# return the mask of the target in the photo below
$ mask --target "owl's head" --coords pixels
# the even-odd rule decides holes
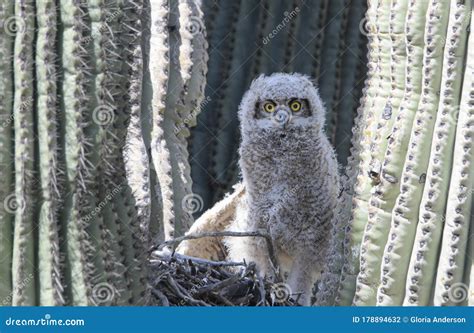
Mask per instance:
[[[322,129],[324,125],[325,110],[317,90],[308,77],[301,74],[293,73],[295,74],[276,73],[269,76],[261,75],[253,81],[248,91],[244,96],[240,106],[239,115],[243,129],[248,128],[282,129],[287,130],[294,128],[313,128]]]

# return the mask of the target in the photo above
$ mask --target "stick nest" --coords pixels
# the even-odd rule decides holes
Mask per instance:
[[[261,278],[257,275],[255,264],[239,263],[222,261],[218,262],[185,256],[174,253],[169,255],[154,253],[150,262],[152,291],[152,304],[162,306],[293,306],[297,303],[291,298],[298,298],[290,294],[290,290],[286,284],[273,281],[268,278]]]

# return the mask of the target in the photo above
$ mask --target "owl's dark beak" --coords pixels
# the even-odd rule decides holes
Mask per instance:
[[[278,125],[282,127],[286,127],[289,122],[291,118],[291,115],[290,111],[285,108],[278,108],[273,115],[273,119]]]

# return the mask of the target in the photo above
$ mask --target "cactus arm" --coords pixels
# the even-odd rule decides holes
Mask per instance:
[[[391,222],[392,210],[397,196],[399,192],[399,185],[398,181],[401,175],[413,119],[416,112],[421,91],[422,65],[424,42],[424,35],[425,17],[428,1],[413,1],[408,4],[405,28],[405,38],[407,54],[407,68],[402,101],[400,102],[399,113],[393,122],[392,129],[385,153],[382,165],[382,169],[379,173],[381,176],[372,196],[369,208],[372,214],[369,218],[375,226],[375,229],[380,229]],[[396,35],[401,27],[393,21],[394,34]],[[386,285],[387,279],[382,277],[382,284]],[[373,162],[373,167],[377,164]],[[391,97],[395,98],[395,94]],[[373,171],[377,172],[374,168]]]
[[[379,96],[376,103],[383,112],[378,120],[376,133],[370,148],[371,152],[371,167],[370,175],[378,177],[381,160],[385,153],[387,132],[391,130],[393,119],[397,116],[398,108],[403,90],[403,84],[405,80],[405,47],[403,30],[405,21],[406,7],[399,8],[397,2],[392,2],[392,6],[385,8],[390,12],[388,24],[384,24],[385,17],[378,17],[378,28],[381,34],[380,40],[383,45],[383,49],[387,51],[391,49],[390,53],[382,52],[380,58],[381,64],[391,65],[391,69],[384,69],[391,74],[390,80],[392,89],[382,84],[384,80],[381,76],[379,90],[390,90],[390,97]],[[388,235],[390,227],[390,220],[378,220],[377,210],[373,208],[374,200],[373,196],[369,201],[368,210],[368,219],[362,239],[360,259],[360,271],[357,279],[354,303],[358,305],[376,305],[376,293],[380,277],[380,261]],[[399,42],[392,45],[391,41],[397,41],[397,37]],[[391,55],[391,59],[387,59],[387,55]]]
[[[267,11],[267,14],[262,17],[265,20],[260,22],[264,28],[262,29],[263,35],[263,39],[256,42],[261,48],[261,52],[258,51],[256,60],[258,64],[257,73],[269,74],[270,73],[281,70],[275,63],[274,58],[279,59],[274,56],[273,52],[280,53],[284,47],[283,41],[281,37],[282,31],[279,33],[273,33],[274,29],[280,24],[284,18],[284,12],[289,3],[282,0],[277,0],[271,1],[265,0],[261,2],[262,10]]]
[[[165,241],[185,232],[191,223],[192,217],[183,205],[183,201],[191,191],[192,185],[186,177],[186,173],[189,166],[183,154],[186,149],[185,141],[180,139],[179,133],[174,133],[186,114],[180,116],[179,111],[181,98],[187,82],[190,78],[183,78],[181,69],[193,66],[188,63],[189,59],[182,53],[186,47],[186,39],[190,36],[183,35],[182,25],[189,29],[190,23],[186,22],[191,19],[191,13],[184,13],[181,18],[180,3],[171,3],[169,25],[175,28],[169,33],[169,46],[172,59],[179,59],[177,63],[170,62],[168,87],[166,98],[166,107],[162,115],[162,119],[157,119],[156,123],[161,126],[161,134],[156,138],[160,142],[161,148],[155,156],[159,156],[160,164],[170,165],[157,174],[160,183],[162,198],[169,197],[169,208],[163,206],[164,211]],[[183,48],[179,45],[185,40]],[[157,169],[157,164],[154,158],[155,169]]]
[[[211,206],[213,202],[214,183],[214,175],[209,173],[209,170],[213,170],[215,161],[214,154],[214,136],[216,132],[218,120],[221,115],[221,110],[217,107],[222,99],[220,95],[217,91],[223,83],[226,83],[230,75],[230,66],[229,61],[233,38],[237,21],[236,17],[239,12],[240,2],[234,1],[229,5],[213,5],[214,19],[210,23],[211,15],[206,21],[206,28],[212,26],[212,34],[208,36],[209,46],[209,70],[207,74],[205,93],[206,98],[203,110],[197,119],[198,123],[197,127],[193,129],[190,144],[190,153],[191,173],[193,181],[193,191],[202,198],[204,208]],[[222,52],[213,51],[216,48],[221,49]]]
[[[341,52],[345,51],[345,44],[344,34],[347,26],[350,7],[350,1],[346,0],[331,0],[329,6],[328,11],[328,15],[331,19],[324,28],[326,36],[332,36],[329,38],[325,38],[323,43],[320,64],[323,69],[318,77],[320,83],[319,90],[320,95],[326,107],[326,132],[332,143],[334,143],[335,128],[337,119],[335,116],[334,108],[335,96],[338,96],[341,79],[341,73],[340,69],[341,63]]]
[[[319,21],[321,14],[322,4],[322,0],[308,0],[308,1],[297,3],[299,9],[297,17],[294,19],[295,23],[295,37],[296,41],[291,48],[286,51],[291,53],[290,59],[285,62],[289,72],[311,73],[311,66],[312,58],[308,56],[307,50],[312,50],[308,45],[315,42],[320,32],[319,25]]]
[[[185,85],[184,93],[182,97],[184,106],[188,107],[188,111],[185,115],[183,120],[184,124],[188,127],[196,126],[196,120],[201,111],[202,105],[205,103],[204,98],[206,76],[208,69],[207,65],[209,58],[207,51],[208,47],[206,36],[207,35],[204,24],[204,15],[200,7],[194,1],[188,1],[187,3],[191,11],[191,20],[194,26],[192,29],[198,29],[197,31],[193,31],[191,59],[192,57],[192,66],[189,70],[190,74],[189,83]]]
[[[92,211],[87,202],[90,189],[86,187],[86,183],[88,172],[88,164],[86,160],[87,142],[84,128],[89,104],[89,99],[87,92],[89,83],[90,69],[87,60],[87,41],[91,40],[90,30],[86,23],[86,12],[78,0],[62,1],[60,7],[61,27],[62,27],[59,46],[61,50],[61,63],[64,73],[60,87],[61,105],[64,114],[63,125],[61,134],[66,170],[65,191],[70,194],[64,199],[64,206],[61,217],[61,228],[65,230],[64,234],[66,247],[64,251],[66,255],[66,280],[70,282],[67,291],[68,301],[74,305],[87,305],[91,304],[89,296],[92,289],[92,278],[97,270],[91,262],[94,254],[88,228],[90,223],[89,219],[84,216]]]
[[[377,295],[379,303],[390,302],[394,305],[401,304],[409,260],[413,244],[416,225],[423,188],[423,176],[426,172],[428,165],[430,142],[434,125],[435,115],[438,105],[440,88],[442,61],[444,44],[442,42],[446,31],[448,20],[444,15],[438,16],[441,12],[445,13],[449,11],[449,4],[445,1],[431,1],[429,5],[426,18],[425,37],[426,45],[424,49],[423,64],[423,74],[421,96],[416,111],[405,161],[400,179],[400,190],[393,209],[389,240],[384,251],[382,283]]]
[[[167,123],[171,128],[172,132],[166,134],[171,155],[171,162],[173,166],[173,180],[174,200],[176,219],[179,223],[176,227],[176,231],[181,234],[188,230],[193,221],[192,211],[186,205],[195,197],[192,193],[192,182],[190,170],[187,142],[190,127],[195,125],[196,117],[199,113],[204,95],[205,76],[207,72],[207,43],[205,37],[205,28],[201,9],[194,1],[183,0],[178,3],[179,19],[179,37],[176,45],[181,41],[179,48],[179,68],[180,78],[176,80],[171,69],[170,83],[183,81],[178,83],[180,92],[175,88],[171,88],[170,97],[178,94],[178,99],[168,98],[167,109],[165,113],[165,127],[168,120],[177,119]],[[174,104],[177,111],[177,117],[171,113]]]
[[[469,231],[468,242],[466,251],[464,269],[464,275],[463,280],[465,284],[463,285],[468,286],[468,290],[467,305],[474,306],[474,250],[474,216],[473,212],[474,202],[474,196],[471,195],[471,213]],[[471,181],[471,193],[474,187],[474,182]],[[436,303],[437,294],[435,289],[435,301]],[[439,265],[440,268],[443,269],[445,265]],[[470,117],[472,120],[472,112]]]
[[[163,216],[162,218],[164,238],[169,239],[174,236],[174,213],[173,208],[172,185],[171,166],[169,160],[169,151],[163,138],[164,132],[162,126],[166,105],[166,94],[168,89],[168,85],[170,68],[170,46],[168,40],[169,36],[168,27],[168,20],[169,10],[167,1],[159,1],[150,3],[150,11],[151,33],[149,41],[150,45],[149,52],[149,64],[150,81],[152,85],[151,116],[151,142],[150,146],[152,159],[156,178],[159,182],[161,192]]]
[[[94,163],[97,167],[98,182],[102,179],[103,186],[98,190],[99,205],[104,207],[100,212],[105,224],[107,236],[116,241],[110,243],[110,248],[107,253],[107,259],[113,264],[107,277],[107,281],[115,291],[113,303],[121,305],[137,304],[146,286],[141,283],[139,276],[144,270],[142,265],[136,260],[145,249],[135,246],[142,243],[134,238],[139,236],[139,231],[136,222],[136,211],[132,203],[131,194],[125,183],[125,165],[123,161],[123,146],[130,115],[126,99],[126,89],[123,77],[127,77],[129,65],[123,59],[127,57],[127,48],[130,44],[128,39],[129,35],[125,29],[129,29],[130,25],[126,20],[129,14],[128,9],[136,7],[132,4],[128,5],[122,1],[118,2],[114,1],[104,2],[100,0],[95,2],[91,1],[91,12],[93,35],[98,37],[94,39],[94,44],[96,107],[94,111],[102,112],[102,120],[97,112],[93,116],[93,124],[95,146],[100,147]],[[116,13],[122,13],[119,20]]]
[[[12,252],[13,241],[12,237],[13,229],[13,215],[7,202],[11,196],[13,189],[13,147],[12,142],[13,132],[12,128],[13,120],[13,86],[12,77],[13,65],[11,56],[13,52],[13,43],[14,37],[9,28],[8,22],[10,22],[14,16],[14,6],[13,2],[3,2],[0,6],[0,101],[0,118],[1,122],[0,131],[0,253],[3,253],[0,257],[0,299],[3,300],[0,305],[11,305],[12,285]]]
[[[295,51],[296,45],[298,42],[295,37],[297,31],[299,26],[303,23],[300,15],[301,9],[300,7],[302,3],[297,0],[293,0],[291,6],[285,15],[289,20],[287,34],[285,34],[285,44],[284,53],[281,59],[281,63],[282,71],[291,72],[293,57]]]
[[[427,241],[426,248],[417,249],[426,251],[424,261],[420,265],[421,271],[425,271],[425,264],[432,265],[428,273],[435,274],[433,270],[437,268],[434,298],[434,305],[460,305],[453,297],[449,297],[450,289],[463,282],[465,262],[469,265],[472,257],[472,249],[467,246],[470,233],[472,234],[472,206],[473,170],[472,166],[473,158],[472,140],[474,128],[473,88],[474,54],[474,35],[469,35],[467,50],[467,58],[463,81],[461,77],[464,52],[465,33],[471,13],[472,2],[468,1],[461,5],[451,4],[450,24],[446,40],[449,45],[445,52],[445,66],[449,66],[451,72],[448,77],[447,69],[443,74],[444,89],[450,91],[449,95],[441,94],[443,106],[438,113],[437,125],[433,141],[434,146],[440,145],[440,150],[433,149],[430,163],[435,163],[434,158],[438,159],[436,166],[440,168],[436,181],[444,191],[440,193],[436,191],[435,196],[439,195],[438,200],[446,197],[446,209],[444,221],[441,225],[425,225],[430,227],[432,233],[442,234],[442,244],[440,252],[438,266],[433,260],[438,253],[438,247],[435,243],[432,248],[436,253],[429,255],[430,242],[436,242],[436,238]],[[455,148],[452,160],[448,159],[449,153],[443,150]],[[457,99],[462,81],[462,91],[460,103]],[[436,212],[437,205],[433,203],[430,215]],[[419,282],[426,281],[423,276]],[[446,173],[450,170],[451,178]],[[472,19],[469,26],[473,27]],[[446,163],[453,164],[446,167]],[[459,102],[459,110],[456,108]],[[429,183],[427,178],[427,187]]]
[[[127,91],[125,103],[129,109],[130,117],[128,124],[123,156],[125,165],[127,184],[129,185],[133,195],[138,216],[137,216],[140,226],[140,237],[147,238],[149,226],[151,197],[150,188],[150,176],[149,163],[145,143],[142,134],[141,114],[142,98],[143,64],[143,52],[140,44],[142,35],[141,31],[135,27],[141,27],[143,22],[140,18],[143,12],[143,4],[137,1],[128,10],[130,14],[130,20],[125,23],[129,25],[128,31],[130,47],[126,49],[126,60],[130,61],[130,79],[126,87]]]
[[[297,0],[293,0],[289,1],[281,1],[281,4],[277,7],[273,7],[277,10],[274,13],[272,30],[280,27],[284,25],[284,28],[279,33],[275,34],[271,40],[263,47],[268,46],[267,54],[271,60],[269,63],[270,69],[269,73],[280,71],[280,72],[287,71],[286,67],[288,59],[288,54],[291,54],[291,48],[293,47],[294,39],[294,29],[300,13]],[[272,3],[278,1],[271,1]]]
[[[149,160],[143,165],[148,165],[149,173],[150,208],[149,231],[149,237],[150,241],[162,243],[164,240],[162,200],[157,177],[152,160],[151,137],[152,133],[153,119],[152,113],[153,109],[152,103],[153,97],[153,88],[151,83],[150,62],[151,36],[152,28],[151,13],[152,11],[150,1],[144,1],[141,19],[143,28],[141,42],[143,66],[143,73],[141,89],[141,110],[140,119],[141,134],[143,138],[143,142],[146,155],[138,158]],[[155,43],[156,37],[153,41]]]
[[[135,256],[135,264],[138,270],[134,279],[134,284],[132,304],[148,304],[150,293],[147,283],[146,254],[150,242],[149,229],[151,208],[150,177],[149,162],[145,144],[142,136],[141,117],[141,106],[143,71],[143,57],[141,45],[142,28],[143,2],[137,1],[128,3],[129,7],[125,8],[127,21],[125,22],[125,35],[129,37],[125,45],[131,45],[125,51],[125,58],[131,65],[126,67],[131,75],[126,87],[126,95],[125,104],[130,117],[126,131],[126,142],[124,148],[125,186],[123,192],[130,191],[128,197],[131,202],[125,204],[130,207],[127,213],[132,215],[131,231],[133,239],[133,247],[136,251]]]
[[[14,70],[14,85],[15,89],[14,98],[15,162],[15,198],[16,202],[14,236],[12,274],[13,278],[13,294],[12,305],[36,305],[37,301],[35,293],[35,276],[34,231],[35,227],[33,217],[35,203],[33,196],[34,141],[33,104],[24,102],[33,100],[33,32],[35,23],[33,3],[23,0],[15,2],[15,14],[18,26],[23,26],[17,33],[15,37],[14,54],[15,63]]]
[[[256,2],[249,0],[243,0],[240,5],[238,19],[236,23],[235,30],[234,46],[230,58],[230,62],[229,66],[232,77],[222,87],[223,95],[220,99],[216,107],[220,115],[218,119],[217,126],[219,130],[216,134],[215,144],[213,153],[214,165],[213,173],[219,186],[216,190],[214,201],[221,196],[225,190],[224,184],[228,184],[228,178],[233,171],[228,169],[236,166],[237,152],[239,140],[235,140],[239,135],[237,111],[243,92],[249,85],[252,78],[251,71],[254,69],[251,61],[245,61],[252,56],[254,49],[254,45],[260,42],[254,32],[257,27],[259,11],[253,10]],[[250,40],[249,41],[249,36],[253,36]]]
[[[364,148],[369,145],[375,131],[375,125],[380,115],[380,109],[375,107],[375,103],[378,97],[378,93],[381,75],[386,75],[386,73],[376,75],[376,68],[381,51],[378,39],[378,32],[376,29],[375,19],[377,12],[380,8],[378,2],[371,2],[367,14],[368,26],[372,29],[369,32],[369,41],[370,49],[368,66],[369,70],[367,82],[368,87],[365,92],[364,109],[358,111],[363,113],[356,121],[357,126],[354,133],[354,139],[357,143],[353,148],[352,156],[356,157],[349,159],[347,174],[350,178],[356,177],[352,202],[351,215],[346,231],[344,243],[344,263],[342,268],[341,281],[336,299],[337,304],[346,305],[351,304],[355,291],[355,281],[356,277],[359,272],[359,263],[360,245],[364,228],[368,217],[367,206],[368,195],[370,195],[371,183],[367,173],[369,166],[370,152]],[[350,184],[342,184],[348,188],[353,188]]]
[[[360,23],[363,19],[365,11],[364,5],[367,1],[361,0],[351,2],[348,18],[347,29],[343,32],[346,36],[344,51],[340,49],[341,55],[339,87],[338,90],[334,95],[333,108],[334,115],[333,120],[335,124],[334,137],[334,145],[339,164],[345,165],[350,151],[351,141],[351,132],[354,122],[354,110],[358,102],[357,89],[363,75],[365,51],[362,47],[366,48],[364,35],[360,31]]]
[[[320,78],[321,68],[321,64],[322,48],[324,40],[325,34],[325,28],[328,21],[330,1],[328,0],[321,0],[320,5],[318,19],[318,32],[311,40],[307,45],[307,49],[310,50],[312,57],[311,62],[311,66],[308,72],[311,73],[311,77],[316,78]]]
[[[57,74],[55,65],[56,19],[56,8],[55,1],[39,1],[36,10],[36,17],[38,21],[38,29],[36,47],[36,66],[37,98],[39,159],[42,194],[42,200],[39,210],[38,240],[39,248],[38,252],[39,278],[39,304],[53,306],[66,304],[63,294],[63,279],[61,267],[59,243],[58,209],[57,204],[60,200],[60,190],[58,186],[59,169],[58,162],[57,121],[57,89],[56,80]]]
[[[351,144],[351,132],[354,120],[353,118],[354,106],[358,103],[353,96],[353,91],[356,87],[362,70],[355,71],[354,68],[361,67],[366,63],[361,59],[364,55],[361,45],[364,39],[360,31],[360,26],[365,12],[364,7],[365,1],[351,1],[349,12],[349,16],[346,29],[341,30],[341,34],[345,30],[346,35],[344,43],[344,55],[339,64],[341,68],[338,72],[340,76],[339,88],[334,95],[334,110],[336,114],[333,119],[336,123],[335,132],[335,146],[339,163],[346,164]],[[347,190],[353,186],[347,175],[343,175],[341,179],[343,186],[342,194],[336,207],[337,212],[334,216],[330,242],[329,246],[330,250],[323,272],[316,297],[316,304],[321,305],[335,305],[343,261],[343,250],[345,219],[349,218],[348,213],[352,196]],[[366,102],[365,98],[360,101],[363,106]]]

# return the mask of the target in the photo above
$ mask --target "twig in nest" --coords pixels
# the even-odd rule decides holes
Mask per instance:
[[[167,280],[168,284],[174,291],[178,296],[184,300],[188,301],[191,305],[210,306],[210,305],[205,302],[200,300],[196,300],[187,293],[186,294],[181,291],[185,288],[181,287],[179,287],[177,282],[170,276],[168,274]]]
[[[215,292],[211,292],[212,296],[217,297],[215,298],[224,304],[224,305],[231,306],[235,306],[235,304],[234,304],[225,297]]]
[[[203,287],[202,287],[195,292],[196,295],[199,295],[213,291],[216,291],[224,288],[228,286],[232,285],[237,282],[240,278],[237,274],[225,280]]]
[[[281,279],[274,250],[272,240],[269,234],[259,231],[242,232],[228,231],[222,231],[218,232],[208,232],[197,234],[190,234],[175,238],[164,242],[158,245],[153,246],[150,251],[153,251],[161,249],[165,247],[185,240],[189,240],[210,237],[261,237],[265,238],[267,245],[270,260],[275,276],[278,280],[282,280]]]
[[[243,262],[220,261],[215,261],[199,258],[183,255],[178,253],[168,254],[162,254],[154,253],[153,256],[157,257],[161,260],[165,260],[170,261],[174,259],[182,262],[185,261],[189,261],[204,265],[207,265],[215,267],[238,266],[245,266],[247,265]],[[151,262],[153,263],[154,261],[152,258]]]
[[[266,294],[265,290],[264,281],[261,279],[259,279],[258,282],[258,286],[261,299],[257,304],[257,306],[265,306],[266,298]]]
[[[170,306],[168,299],[160,290],[153,288],[152,287],[152,292],[160,301],[162,306]]]
[[[215,266],[184,259],[160,260],[156,258],[150,262],[152,292],[153,298],[157,305],[183,306],[188,305],[213,305],[222,306],[237,305],[250,306],[295,305],[293,301],[289,299],[273,304],[271,295],[271,291],[275,282],[269,277],[262,277],[255,273],[255,263],[250,263],[237,272],[224,266]]]

